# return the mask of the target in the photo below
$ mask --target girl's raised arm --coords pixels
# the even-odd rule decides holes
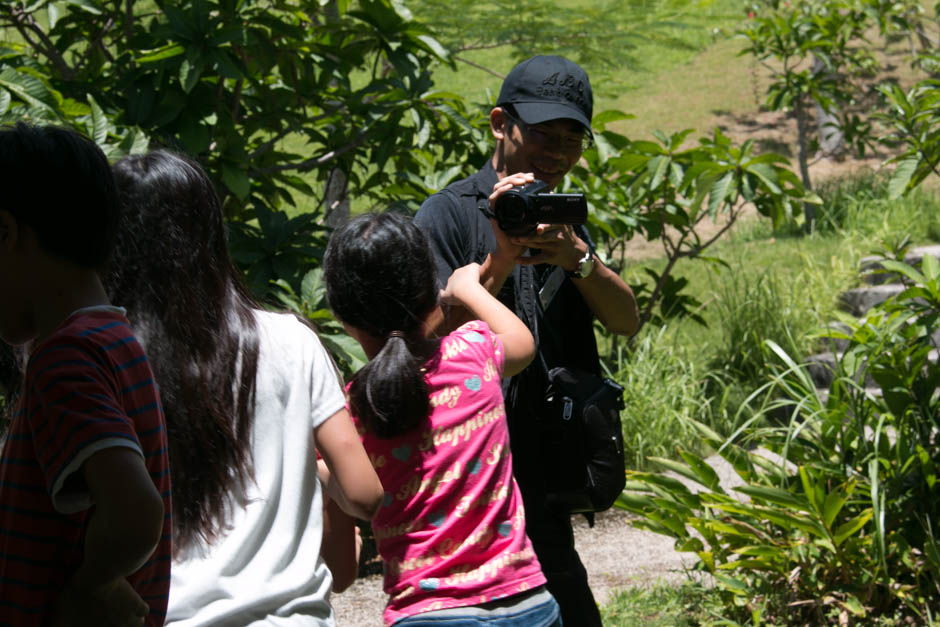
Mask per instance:
[[[441,301],[461,305],[468,309],[475,317],[485,322],[500,339],[505,350],[504,378],[520,372],[531,362],[535,354],[535,346],[533,337],[527,326],[509,309],[496,298],[481,284],[480,265],[474,263],[457,269],[453,272],[441,294]]]

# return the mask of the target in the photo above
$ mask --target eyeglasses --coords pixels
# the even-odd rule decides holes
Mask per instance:
[[[519,127],[527,140],[540,146],[560,146],[566,151],[576,151],[583,152],[591,148],[594,142],[591,133],[584,133],[578,137],[551,132],[537,126],[527,124],[503,109],[503,113]]]

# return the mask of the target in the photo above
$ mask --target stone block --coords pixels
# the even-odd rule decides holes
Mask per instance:
[[[871,308],[901,293],[906,288],[899,284],[885,284],[847,290],[839,296],[841,308],[855,316],[862,316]]]

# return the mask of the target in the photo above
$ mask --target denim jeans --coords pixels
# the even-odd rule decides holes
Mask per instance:
[[[453,613],[443,616],[439,616],[419,614],[401,620],[394,623],[394,627],[563,627],[558,603],[552,598],[542,603],[514,612],[503,612],[487,616]]]

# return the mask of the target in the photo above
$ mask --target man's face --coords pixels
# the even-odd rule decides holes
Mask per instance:
[[[557,119],[533,125],[528,125],[514,118],[501,108],[496,108],[491,118],[494,128],[494,136],[500,123],[503,135],[496,138],[502,140],[502,162],[504,166],[502,175],[530,172],[537,178],[547,182],[551,188],[557,186],[579,159],[582,151],[582,140],[586,132],[579,122],[568,119]]]

